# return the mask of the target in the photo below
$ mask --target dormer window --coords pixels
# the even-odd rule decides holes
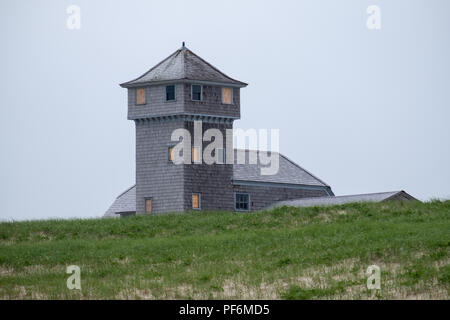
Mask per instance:
[[[191,99],[194,101],[202,101],[202,86],[200,85],[191,85]]]
[[[232,104],[233,99],[233,95],[232,88],[227,87],[223,87],[222,90],[222,103],[225,104]]]
[[[136,89],[136,104],[138,105],[142,105],[146,103],[146,92],[145,88],[140,88]]]
[[[166,86],[166,101],[174,101],[175,99],[175,85],[170,85]]]

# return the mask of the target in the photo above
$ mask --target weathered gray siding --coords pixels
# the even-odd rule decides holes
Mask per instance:
[[[239,117],[239,88],[234,88],[232,105],[221,104],[221,86],[203,86],[203,99],[199,102],[191,100],[191,84],[176,84],[176,100],[171,102],[165,101],[165,85],[146,86],[146,105],[136,105],[136,88],[128,88],[128,119],[142,119],[136,121],[136,209],[139,214],[145,211],[145,198],[152,197],[152,213],[172,211],[192,210],[192,193],[201,193],[201,210],[233,210],[234,206],[231,180],[233,176],[233,166],[222,164],[209,165],[203,164],[194,164],[176,165],[167,161],[167,147],[173,143],[169,140],[174,129],[185,128],[189,130],[193,139],[193,122],[179,119],[163,120],[148,120],[153,117],[185,113],[190,114],[213,115],[221,117]],[[232,123],[223,124],[203,122],[203,132],[210,128],[218,128],[222,131],[225,146],[225,132],[227,128],[232,129]],[[203,148],[210,143],[204,142]]]
[[[221,94],[222,86],[203,85],[203,97],[202,101],[192,101],[191,96],[191,84],[179,84],[175,84],[175,88],[176,97],[175,101],[166,101],[166,85],[156,85],[143,87],[146,91],[146,104],[136,105],[136,92],[137,88],[128,88],[128,119],[130,120],[167,115],[186,113],[191,114],[213,115],[217,116],[239,118],[240,116],[240,99],[239,88],[232,88],[233,92],[233,104],[223,104]]]
[[[240,88],[232,88],[233,92],[233,104],[222,104],[222,87],[220,86],[203,85],[203,97],[202,101],[192,101],[191,96],[191,84],[184,84],[185,113],[190,113],[212,115],[240,118]]]
[[[175,84],[175,91],[176,97],[175,101],[166,101],[166,85],[146,86],[146,104],[140,105],[136,105],[136,88],[132,88],[128,89],[128,119],[132,120],[140,118],[152,117],[173,114],[178,114],[183,112],[184,93],[182,84]]]
[[[192,210],[192,193],[201,193],[201,206],[202,210],[233,210],[233,195],[232,188],[233,164],[216,164],[208,165],[203,163],[201,164],[196,164],[184,165],[184,194],[185,210]],[[225,148],[225,129],[232,129],[232,124],[213,124],[202,122],[202,135],[207,129],[214,128],[218,129],[222,132],[223,138],[223,145]],[[193,122],[186,122],[186,129],[188,129],[193,139]],[[203,142],[203,150],[207,145],[211,142]]]
[[[323,189],[312,190],[308,189],[301,189],[287,188],[268,186],[259,186],[237,185],[233,185],[233,195],[235,192],[250,193],[251,210],[257,210],[262,209],[277,201],[303,198],[316,197],[321,197],[326,196],[329,194]]]
[[[158,121],[136,121],[136,209],[137,213],[141,213],[145,212],[145,197],[152,197],[152,213],[176,211],[183,211],[184,206],[183,165],[176,165],[168,161],[168,146],[172,144],[170,139],[173,131],[178,128],[183,128],[184,124],[183,120]]]

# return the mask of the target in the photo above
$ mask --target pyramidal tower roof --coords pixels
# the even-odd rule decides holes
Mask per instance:
[[[155,84],[163,82],[194,81],[209,83],[214,84],[214,83],[240,87],[245,87],[247,84],[243,82],[233,79],[222,72],[198,56],[186,47],[183,42],[182,47],[142,75],[136,79],[120,84],[124,88]]]

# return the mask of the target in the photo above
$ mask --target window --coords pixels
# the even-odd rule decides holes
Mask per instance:
[[[200,85],[192,85],[191,88],[191,99],[194,101],[202,101],[202,86]]]
[[[200,147],[195,146],[193,147],[192,148],[192,162],[197,163],[201,162],[200,161]]]
[[[225,149],[223,148],[217,148],[216,151],[216,163],[219,164],[224,164],[226,161],[226,156]]]
[[[115,214],[119,214],[121,218],[125,218],[127,217],[134,216],[137,214],[134,212],[119,212]]]
[[[233,96],[232,92],[232,88],[228,88],[224,87],[222,89],[222,103],[225,104],[232,104]]]
[[[152,210],[152,199],[145,199],[145,213],[150,213]]]
[[[146,95],[145,97],[146,92],[145,88],[140,88],[136,89],[136,103],[137,105],[141,105],[146,103]]]
[[[235,193],[235,210],[242,211],[249,211],[250,209],[250,204],[249,200],[250,198],[249,194],[245,193]]]
[[[201,195],[198,193],[193,193],[192,196],[192,208],[195,209],[201,209]]]
[[[169,161],[173,161],[174,159],[174,148],[175,147],[172,146],[168,147],[168,159]]]
[[[166,87],[166,101],[174,101],[175,99],[175,86],[173,85],[169,85],[167,86]]]

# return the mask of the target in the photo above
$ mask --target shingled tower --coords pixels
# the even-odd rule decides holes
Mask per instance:
[[[260,151],[233,148],[233,121],[240,118],[240,89],[248,84],[230,78],[186,48],[184,44],[181,48],[138,78],[120,85],[128,90],[128,119],[135,121],[136,133],[136,184],[119,194],[105,213],[104,217],[123,217],[143,213],[156,213],[195,210],[253,211],[285,205],[304,206],[327,204],[338,204],[357,201],[417,200],[403,191],[335,197],[329,185],[287,157],[277,152],[270,152],[271,161],[267,162],[267,153]],[[183,154],[183,161],[177,156]],[[274,169],[267,173],[267,167]]]
[[[184,42],[182,47],[138,78],[120,85],[128,90],[128,119],[135,121],[136,133],[136,213],[155,213],[173,211],[184,211],[192,209],[219,210],[234,210],[233,177],[233,165],[225,163],[224,159],[227,151],[225,147],[226,129],[232,129],[233,121],[240,118],[240,89],[248,84],[232,79],[185,47]],[[223,136],[223,150],[216,150],[217,163],[213,164],[197,163],[208,142],[195,143],[192,138],[192,156],[193,164],[174,164],[172,160],[175,142],[171,141],[171,136],[174,130],[181,128],[187,129],[194,138],[194,121],[202,121],[202,133],[211,128],[219,129]]]

